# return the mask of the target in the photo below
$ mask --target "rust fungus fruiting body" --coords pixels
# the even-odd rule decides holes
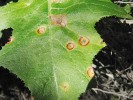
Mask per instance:
[[[93,78],[95,74],[94,71],[93,67],[89,67],[86,72],[89,77],[92,78]]]
[[[73,50],[75,48],[75,44],[72,42],[68,42],[66,46],[67,50]]]
[[[42,26],[37,29],[37,33],[40,35],[45,33],[46,31],[46,27]]]
[[[67,24],[67,20],[65,15],[52,15],[50,16],[51,22],[51,24],[57,26],[65,27]]]
[[[69,89],[69,84],[66,82],[65,82],[61,84],[60,87],[64,92],[67,92]]]
[[[14,39],[13,38],[9,38],[7,43],[5,44],[9,44],[12,43]]]
[[[79,44],[83,46],[87,46],[90,42],[89,38],[85,37],[80,37],[79,40]]]

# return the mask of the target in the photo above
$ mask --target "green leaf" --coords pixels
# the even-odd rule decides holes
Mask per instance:
[[[14,73],[25,82],[26,86],[32,91],[32,94],[35,98],[35,100],[77,100],[80,94],[85,91],[90,78],[87,73],[88,68],[91,66],[93,57],[105,44],[101,44],[102,40],[94,28],[95,23],[101,18],[103,17],[115,15],[120,17],[129,18],[131,17],[122,9],[110,2],[103,1],[97,0],[20,0],[16,3],[10,3],[5,6],[0,7],[0,30],[9,28],[13,28],[13,33],[12,37],[13,41],[10,43],[5,45],[0,52],[0,66],[7,68]]]

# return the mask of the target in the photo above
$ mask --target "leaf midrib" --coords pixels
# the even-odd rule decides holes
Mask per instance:
[[[56,70],[55,66],[53,62],[53,58],[54,59],[52,55],[54,55],[52,53],[53,49],[52,36],[52,32],[51,27],[52,27],[50,18],[51,14],[52,7],[51,6],[52,3],[51,0],[48,0],[48,24],[49,34],[50,38],[49,36],[50,45],[50,49],[51,47],[50,52],[51,54],[50,55],[52,64],[51,68],[52,66],[52,69],[53,73],[52,71],[53,75],[52,74],[55,84],[56,93],[57,97],[57,100],[59,100],[59,96],[58,98],[59,95],[58,92],[59,94],[58,87],[57,78],[55,70]]]

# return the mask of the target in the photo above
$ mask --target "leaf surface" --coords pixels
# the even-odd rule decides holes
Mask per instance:
[[[26,86],[28,86],[36,100],[76,100],[82,92],[84,92],[90,79],[87,73],[88,68],[91,66],[93,57],[105,44],[101,44],[102,40],[94,28],[95,23],[102,17],[110,16],[114,15],[125,18],[131,17],[122,9],[110,2],[103,1],[97,0],[20,0],[16,3],[10,3],[4,6],[0,7],[0,30],[6,29],[10,27],[13,28],[13,32],[12,37],[13,41],[10,43],[5,45],[0,52],[0,66],[7,68],[14,73],[25,82]]]

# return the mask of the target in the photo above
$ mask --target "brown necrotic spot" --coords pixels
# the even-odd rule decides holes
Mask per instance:
[[[90,42],[89,38],[85,37],[80,37],[79,40],[79,44],[83,46],[87,46]]]
[[[66,46],[67,49],[69,50],[73,50],[75,48],[75,44],[72,42],[68,42]]]
[[[67,20],[65,15],[51,15],[50,17],[52,25],[64,27],[67,25]]]
[[[90,78],[94,77],[95,73],[94,75],[94,71],[93,67],[89,67],[86,72],[87,74]]]
[[[9,38],[7,43],[5,44],[9,44],[13,42],[14,38]]]
[[[3,6],[10,2],[18,2],[18,0],[0,0],[0,6]]]
[[[9,43],[13,40],[11,38],[13,29],[12,28],[8,28],[1,31],[2,35],[1,33],[0,44],[0,49],[2,49],[2,46],[5,46],[5,44]]]
[[[44,34],[46,31],[46,27],[44,26],[42,26],[38,28],[37,31],[38,34]]]
[[[69,84],[66,82],[65,82],[61,84],[60,87],[64,92],[67,92],[69,89]]]

